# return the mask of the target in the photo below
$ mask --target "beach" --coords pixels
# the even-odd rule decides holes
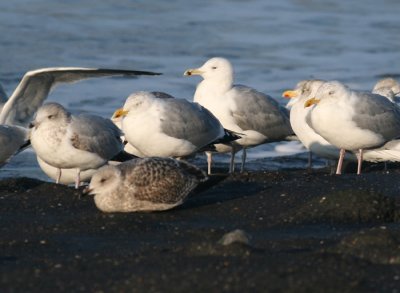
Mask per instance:
[[[73,291],[98,292],[249,292],[398,292],[400,285],[400,261],[399,188],[400,170],[395,168],[385,171],[376,166],[359,176],[349,172],[341,176],[331,175],[327,168],[308,170],[255,171],[228,175],[219,170],[197,189],[182,206],[168,211],[149,213],[103,213],[96,208],[92,196],[82,196],[82,190],[29,178],[9,178],[0,180],[1,270],[1,292],[69,292]],[[230,244],[222,241],[224,234],[240,229],[242,237]]]

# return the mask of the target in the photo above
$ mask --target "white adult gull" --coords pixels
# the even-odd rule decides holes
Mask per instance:
[[[204,172],[189,163],[169,158],[150,157],[148,158],[139,158],[128,161],[116,166],[106,166],[99,169],[93,176],[89,186],[84,192],[95,195],[94,200],[97,207],[104,212],[124,212],[147,211],[158,211],[170,209],[182,204],[192,190],[201,182],[205,181],[207,177]]]
[[[283,97],[290,99],[287,105],[290,109],[290,119],[292,127],[297,136],[306,148],[320,157],[328,159],[333,159],[337,160],[339,156],[339,149],[331,144],[312,129],[307,123],[306,118],[312,107],[304,107],[305,102],[309,99],[316,96],[316,93],[320,86],[326,82],[322,80],[314,79],[316,80],[304,80],[299,82],[294,90],[288,90],[283,93]],[[363,152],[363,157],[364,161],[375,162],[400,161],[400,140],[393,140],[378,148],[370,149],[365,149]],[[346,152],[345,160],[357,161],[356,156],[352,153]]]
[[[98,77],[121,76],[158,75],[159,73],[146,71],[128,70],[92,68],[72,67],[54,67],[52,68],[43,68],[27,72],[23,77],[19,84],[10,97],[9,99],[2,86],[0,84],[0,128],[3,128],[0,132],[0,139],[2,142],[0,150],[0,165],[6,162],[13,154],[17,153],[21,146],[26,143],[27,136],[22,140],[21,132],[28,132],[21,128],[15,126],[20,126],[26,128],[37,110],[48,96],[49,92],[59,84],[76,82],[85,79]]]
[[[363,157],[363,150],[380,147],[387,142],[400,137],[400,109],[383,96],[370,93],[353,91],[344,85],[335,81],[324,83],[318,90],[315,97],[308,99],[305,103],[305,107],[315,105],[309,113],[307,117],[307,123],[320,135],[333,145],[340,149],[339,159],[336,173],[341,175],[341,169],[344,156],[346,150],[356,152],[358,160],[358,165],[357,174],[361,174],[361,169]]]
[[[200,75],[203,79],[198,85],[194,97],[194,101],[200,104],[212,112],[220,121],[223,126],[227,129],[243,134],[241,138],[235,141],[234,145],[238,146],[243,149],[241,171],[243,171],[246,158],[246,148],[253,147],[265,143],[284,140],[288,137],[293,134],[290,124],[287,109],[281,106],[273,98],[247,86],[233,84],[234,80],[234,72],[231,64],[226,58],[215,57],[204,63],[201,67],[194,69],[189,69],[184,72],[185,76]],[[231,160],[230,172],[233,172],[234,166],[233,160]]]
[[[83,114],[76,116],[71,115],[64,107],[57,103],[48,103],[39,108],[34,120],[31,125],[31,144],[36,153],[43,161],[52,166],[58,168],[59,172],[57,183],[61,175],[61,169],[69,169],[74,168],[76,171],[75,187],[78,188],[80,184],[80,172],[85,170],[98,168],[105,164],[123,149],[123,145],[120,138],[121,133],[117,126],[110,120],[95,115]]]
[[[312,108],[308,107],[304,107],[304,103],[309,99],[315,96],[316,93],[320,86],[326,82],[322,80],[315,79],[313,80],[304,80],[299,82],[296,86],[294,90],[285,91],[282,96],[290,99],[287,105],[290,109],[290,123],[295,134],[305,147],[311,152],[323,158],[336,160],[338,157],[339,149],[331,144],[321,136],[314,131],[306,122],[306,117]]]
[[[114,113],[113,119],[123,117],[122,122],[122,128],[126,140],[145,157],[172,157],[179,158],[188,156],[193,154],[212,144],[222,142],[228,143],[233,140],[238,138],[236,135],[224,129],[216,117],[209,111],[197,103],[193,103],[183,99],[176,99],[166,93],[158,92],[146,92],[142,91],[131,94],[127,99],[123,107]]]

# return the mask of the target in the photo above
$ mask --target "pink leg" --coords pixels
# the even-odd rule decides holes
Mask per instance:
[[[57,171],[56,184],[59,184],[61,176],[61,172],[62,172],[60,168],[58,168]]]
[[[357,171],[357,175],[360,175],[361,174],[361,170],[363,158],[363,149],[359,149],[359,152],[357,153],[358,163]]]
[[[336,174],[340,175],[341,174],[344,157],[345,153],[345,149],[340,149],[339,158],[337,167]]]
[[[77,169],[77,173],[75,181],[75,189],[78,189],[80,185],[80,169]]]

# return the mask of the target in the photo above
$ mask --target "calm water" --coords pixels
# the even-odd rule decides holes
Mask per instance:
[[[88,1],[15,0],[0,2],[0,81],[10,95],[25,72],[32,69],[51,66],[84,66],[150,70],[162,72],[162,76],[132,80],[116,78],[86,81],[72,85],[59,86],[50,96],[49,100],[60,102],[76,113],[83,111],[109,116],[120,106],[131,92],[142,90],[153,90],[164,91],[177,97],[191,99],[199,78],[186,78],[182,76],[185,69],[199,66],[210,57],[221,56],[229,58],[234,64],[237,82],[252,86],[284,102],[280,97],[283,90],[293,87],[299,80],[314,77],[340,80],[357,89],[370,89],[382,74],[400,74],[400,23],[398,15],[400,4],[397,0],[329,1],[292,0],[270,1],[261,0],[247,1],[208,0],[198,1],[179,0],[175,1]],[[13,159],[11,163],[0,170],[0,177],[22,175],[45,178],[38,168],[32,151],[27,151]],[[260,147],[252,150],[251,158],[288,154],[302,150],[295,144]]]

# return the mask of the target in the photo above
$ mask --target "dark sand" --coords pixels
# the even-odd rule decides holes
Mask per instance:
[[[274,172],[259,172],[222,176],[215,175],[194,194],[183,206],[170,211],[154,213],[106,214],[97,210],[90,196],[79,199],[80,192],[68,187],[25,178],[0,180],[0,206],[1,248],[0,252],[1,292],[77,292],[290,292],[400,292],[400,199],[399,192],[400,170],[371,171],[360,176],[349,174],[334,176],[327,174],[327,170],[314,170],[311,174],[303,169]],[[238,243],[224,246],[218,242],[224,234],[236,229],[242,229],[250,236],[249,245]]]

